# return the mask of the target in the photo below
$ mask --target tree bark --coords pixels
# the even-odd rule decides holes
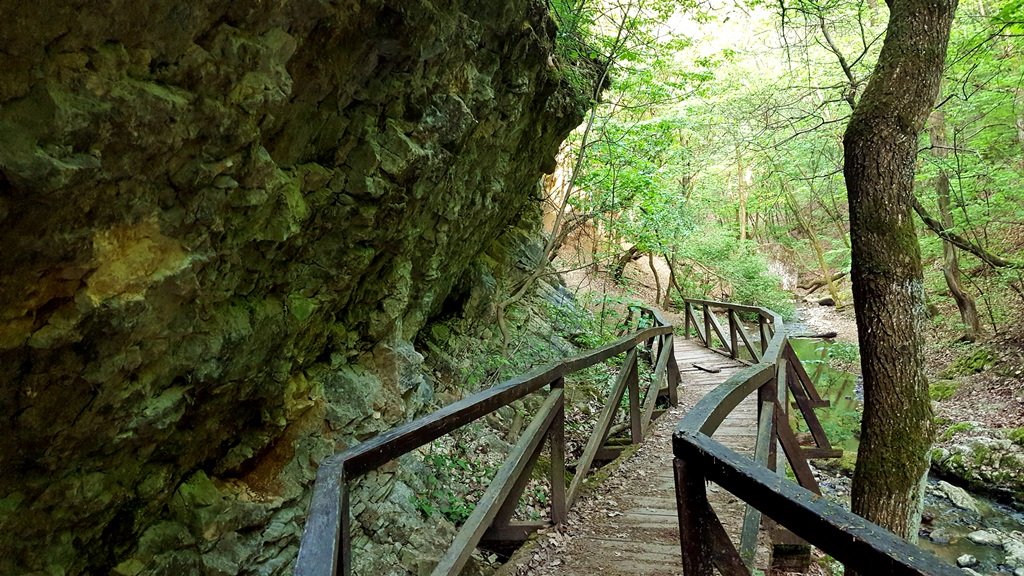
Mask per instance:
[[[982,329],[974,299],[962,288],[961,275],[956,248],[949,240],[943,240],[943,274],[949,291],[955,302],[964,325],[964,339],[972,342],[978,339]],[[940,218],[944,227],[948,229],[953,227],[953,219],[950,204],[950,179],[944,168],[940,168],[935,184]],[[932,146],[932,152],[937,158],[942,159],[948,156],[944,112],[935,109],[930,116],[929,135]]]
[[[933,106],[939,88],[956,0],[889,0],[890,14],[886,37],[873,75],[853,114],[844,137],[844,173],[849,196],[853,266],[852,279],[864,379],[865,401],[860,446],[852,491],[852,511],[910,540],[916,539],[922,493],[934,428],[924,364],[922,331],[926,317],[920,251],[911,212],[918,136]]]

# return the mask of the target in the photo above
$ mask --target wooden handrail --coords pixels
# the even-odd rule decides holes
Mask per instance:
[[[704,347],[738,358],[741,341],[754,363],[736,373],[705,396],[681,420],[673,436],[674,465],[683,565],[686,576],[711,576],[715,567],[724,576],[752,575],[752,560],[761,512],[846,565],[850,569],[865,573],[954,576],[962,571],[822,497],[807,462],[809,458],[839,456],[842,452],[831,447],[813,409],[829,405],[821,399],[786,337],[782,317],[768,309],[706,300],[686,299],[684,337],[689,338],[691,325]],[[756,392],[758,397],[758,431],[754,459],[739,455],[710,437],[741,402]],[[705,484],[712,481],[747,503],[739,552],[724,533],[724,528],[708,503]],[[787,395],[790,390],[817,446],[809,449],[799,445],[789,423]],[[761,351],[757,350],[735,316],[737,312],[757,314]],[[776,461],[776,445],[781,445],[800,485],[786,479]],[[724,308],[729,316],[729,341],[715,320],[711,308]],[[716,350],[711,343],[716,332],[726,350]],[[701,309],[704,322],[698,322],[694,307]]]
[[[348,482],[465,425],[550,385],[552,390],[539,413],[518,442],[472,515],[463,526],[434,574],[457,574],[471,551],[488,533],[488,529],[503,528],[490,525],[498,518],[506,520],[524,484],[524,474],[528,475],[545,438],[549,439],[558,458],[552,457],[552,521],[560,522],[578,494],[582,480],[589,471],[597,452],[609,434],[613,418],[625,389],[629,389],[631,431],[646,433],[656,398],[661,390],[661,379],[667,379],[669,402],[675,405],[680,377],[672,349],[672,327],[657,310],[641,308],[642,314],[651,318],[655,326],[640,330],[594,350],[547,365],[510,379],[407,423],[325,459],[319,466],[294,573],[299,576],[349,576],[351,572],[351,554]],[[564,486],[564,427],[562,382],[566,375],[594,366],[624,352],[630,352],[615,390],[606,403],[608,410],[595,427],[569,490]],[[636,348],[645,343],[652,348],[656,340],[658,347],[655,375],[641,406],[637,387]]]

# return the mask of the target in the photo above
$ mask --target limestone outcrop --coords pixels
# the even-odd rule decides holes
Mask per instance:
[[[323,0],[88,3],[0,0],[4,59],[0,73],[0,400],[0,573],[280,574],[291,564],[316,463],[325,456],[421,412],[432,402],[432,384],[419,368],[422,358],[409,342],[431,317],[462,308],[506,263],[476,257],[537,206],[537,178],[553,168],[557,146],[580,119],[583,105],[553,56],[555,30],[542,1]]]

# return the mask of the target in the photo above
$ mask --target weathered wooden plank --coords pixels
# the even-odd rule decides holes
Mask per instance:
[[[759,406],[760,414],[758,421],[757,438],[754,453],[754,463],[766,467],[770,445],[776,440],[773,436],[774,402],[762,401]],[[761,517],[760,511],[747,503],[740,540],[740,556],[746,566],[752,568],[754,556],[756,549]]]
[[[751,572],[745,564],[733,544],[728,534],[717,515],[711,507],[709,502],[705,499],[704,504],[707,508],[705,512],[707,534],[712,543],[712,562],[722,576],[750,576]]]
[[[761,361],[762,352],[753,345],[749,335],[741,322],[737,322],[737,331],[745,347],[750,354],[755,363]],[[765,340],[762,345],[767,346],[767,342]]]
[[[504,547],[511,546],[519,546],[528,540],[532,534],[538,530],[550,527],[551,523],[538,521],[536,522],[516,522],[505,525],[497,526],[492,526],[487,529],[481,539],[480,544],[495,545]]]
[[[738,347],[738,341],[737,327],[738,321],[735,310],[731,308],[727,310],[727,317],[729,326],[730,344],[729,342],[730,353],[732,358],[738,358],[739,354]]]
[[[794,368],[797,362],[787,362],[787,369],[789,370],[788,385],[801,416],[806,424],[818,448],[830,449],[831,445],[822,425],[810,403],[810,399],[806,395],[804,387],[799,384],[797,372]]]
[[[564,390],[556,388],[550,394],[513,449],[476,505],[474,510],[458,532],[452,544],[432,573],[435,576],[457,576],[462,569],[497,513],[500,505],[506,501],[513,487],[515,479],[519,477],[527,466],[531,456],[538,448],[544,438],[544,431],[549,429],[560,407],[564,405]]]
[[[709,306],[732,309],[741,312],[745,312],[757,314],[768,314],[770,311],[760,307],[711,300],[686,298],[685,301],[692,304],[703,306]]]
[[[705,339],[704,345],[709,348],[712,348],[711,320],[710,315],[711,313],[708,305],[704,305],[702,308],[702,315]]]
[[[514,479],[514,483],[508,493],[505,499],[500,505],[493,519],[490,523],[492,527],[498,527],[510,524],[517,508],[520,498],[529,482],[543,449],[544,444],[541,441],[530,456],[522,472]]]
[[[712,540],[704,537],[703,529],[707,521],[706,514],[710,506],[707,500],[704,476],[699,465],[695,465],[694,461],[676,457],[674,461],[677,506],[680,531],[680,542],[684,572],[688,576],[713,576]]]
[[[668,364],[668,359],[673,353],[672,347],[664,347],[659,355],[652,378],[645,397],[641,419],[644,438],[646,436],[651,424],[659,390],[661,389],[661,382],[665,375]]]
[[[705,309],[706,317],[706,323],[710,325],[720,340],[728,355],[733,358],[737,357],[733,355],[733,351],[730,345],[730,340],[725,336],[725,332],[718,320],[713,311],[709,309]]]
[[[627,362],[630,367],[630,371],[627,377],[630,434],[632,443],[637,444],[641,443],[643,439],[643,430],[639,390],[639,374],[636,354],[632,354],[631,359],[627,358]]]
[[[807,372],[792,346],[787,344],[784,353],[796,372],[801,384],[804,388],[808,397],[819,407],[827,407],[830,405],[828,401],[822,399],[815,387],[813,381]]]
[[[728,415],[749,395],[755,392],[759,387],[773,378],[775,374],[774,366],[770,364],[760,364],[744,368],[731,376],[723,383],[705,395],[682,419],[677,430],[697,429],[711,436]]]
[[[820,495],[820,488],[804,456],[801,448],[790,425],[785,412],[776,401],[775,406],[775,424],[777,436],[793,472],[801,486],[815,493]]]
[[[701,326],[700,322],[697,321],[692,305],[688,313],[689,320],[691,321],[694,332],[703,346],[708,346],[707,337],[707,333]]]
[[[636,371],[636,349],[634,348],[627,357],[621,368],[614,386],[589,438],[586,446],[579,460],[567,494],[567,503],[571,507],[578,495],[581,487],[594,461],[598,451],[608,438],[611,425],[631,376]]]
[[[764,316],[758,315],[758,325],[761,351],[762,355],[766,352],[770,338],[767,331],[766,320]]]
[[[322,461],[319,468],[309,511],[304,528],[295,569],[296,576],[332,576],[339,573],[343,576],[351,576],[350,522],[347,485],[343,459],[337,454]]]
[[[549,450],[551,463],[550,468],[551,511],[551,522],[556,525],[561,524],[567,517],[568,507],[565,476],[566,472],[565,459],[565,411],[564,402],[557,408],[555,417],[548,432]],[[551,385],[553,390],[564,390],[564,379],[561,378]]]
[[[848,569],[867,574],[887,574],[895,576],[962,576],[962,571],[880,527],[809,491],[755,464],[704,435],[694,431],[687,430],[675,433],[673,444],[677,462],[684,461],[688,471],[691,467],[702,470],[707,477],[744,501],[756,503],[761,511],[844,564]]]
[[[669,359],[667,368],[668,384],[668,396],[670,405],[674,407],[678,406],[678,388],[681,378],[675,354],[675,343],[673,334],[669,334],[665,336],[666,341],[665,346],[668,352]]]

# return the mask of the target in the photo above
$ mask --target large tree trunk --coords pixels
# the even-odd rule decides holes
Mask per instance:
[[[910,540],[916,539],[924,477],[929,465],[928,453],[933,435],[933,419],[923,361],[923,330],[925,307],[920,252],[911,212],[918,135],[922,129],[938,92],[956,0],[890,0],[890,17],[885,40],[874,74],[852,116],[844,138],[844,173],[849,195],[853,265],[852,275],[865,393],[865,402],[859,454],[852,489],[852,507],[856,513]]]
[[[979,337],[982,329],[974,299],[962,288],[961,275],[956,247],[949,241],[943,239],[943,273],[949,291],[956,303],[965,328],[964,339],[974,342]],[[939,213],[943,226],[950,230],[953,226],[952,211],[950,207],[950,184],[948,173],[941,168],[935,182]],[[931,115],[929,129],[933,155],[941,159],[948,155],[944,116],[943,112],[936,110]]]

